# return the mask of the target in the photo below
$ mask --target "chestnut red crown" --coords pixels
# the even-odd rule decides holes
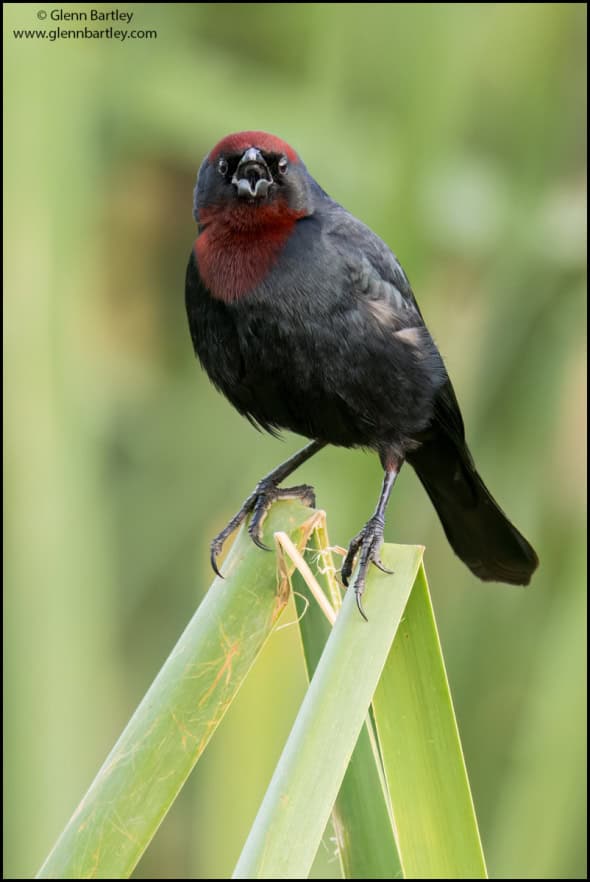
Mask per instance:
[[[256,147],[266,153],[284,153],[291,162],[297,162],[298,156],[291,146],[275,135],[260,131],[245,131],[228,135],[218,142],[209,154],[210,161],[215,161],[218,156],[224,153],[243,153],[250,147]]]

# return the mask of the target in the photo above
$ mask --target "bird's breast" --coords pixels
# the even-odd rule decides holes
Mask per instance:
[[[200,275],[212,296],[227,303],[236,301],[258,286],[269,274],[292,233],[300,214],[288,211],[265,213],[252,208],[251,215],[242,214],[243,222],[237,224],[234,217],[230,223],[224,216],[213,213],[203,213],[203,228],[195,243],[194,249]]]

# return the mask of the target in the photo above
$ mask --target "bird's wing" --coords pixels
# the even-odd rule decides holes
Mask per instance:
[[[424,321],[405,272],[391,249],[368,227],[339,205],[335,205],[325,229],[332,246],[338,251],[347,265],[351,289],[359,303],[366,303],[385,318],[387,314],[389,323],[395,320],[403,327],[420,327],[424,325]]]
[[[441,430],[459,445],[463,445],[465,437],[463,420],[454,390],[439,352],[427,328],[408,279],[397,258],[389,248],[372,230],[339,206],[335,206],[328,229],[333,244],[346,259],[351,298],[355,308],[364,316],[366,324],[372,322],[393,341],[404,343],[418,355],[425,370],[422,381],[428,376],[433,383],[433,402],[432,427]]]

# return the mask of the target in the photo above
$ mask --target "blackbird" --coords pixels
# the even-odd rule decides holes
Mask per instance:
[[[383,539],[385,511],[396,478],[405,460],[414,468],[435,508],[452,549],[477,577],[484,580],[527,585],[538,563],[536,552],[501,510],[478,474],[465,440],[464,422],[445,365],[426,326],[407,277],[392,251],[375,233],[326,194],[291,147],[279,138],[264,132],[248,131],[225,136],[202,161],[194,194],[194,216],[199,229],[186,274],[186,305],[194,350],[213,384],[256,426],[275,434],[282,428],[300,434],[312,442],[264,477],[211,546],[211,564],[218,575],[217,558],[228,535],[251,514],[248,530],[253,541],[262,548],[261,524],[273,500],[294,496],[314,505],[313,489],[307,485],[285,488],[278,486],[294,470],[327,444],[376,451],[385,476],[375,512],[350,543],[342,568],[342,581],[348,586],[357,556],[359,564],[354,586],[359,612],[370,563],[386,571],[379,556]],[[362,164],[355,163],[354,173],[363,175]]]

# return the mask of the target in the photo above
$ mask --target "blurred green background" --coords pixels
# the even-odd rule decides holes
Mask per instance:
[[[156,40],[16,40],[12,29],[77,25],[37,20],[37,9],[90,10],[90,5],[5,4],[5,393],[5,878],[34,875],[210,583],[208,543],[263,474],[302,443],[293,435],[280,442],[257,433],[213,390],[194,359],[184,313],[183,273],[195,233],[191,210],[193,182],[203,156],[224,134],[241,129],[269,129],[295,146],[320,184],[389,242],[405,268],[453,378],[476,462],[494,494],[540,553],[541,566],[529,590],[480,583],[455,559],[414,472],[404,469],[390,506],[386,538],[427,545],[426,563],[491,877],[582,879],[585,875],[585,375],[586,9],[584,4],[188,4],[121,4],[117,9],[135,12],[131,27],[157,30]],[[278,631],[137,870],[137,878],[226,878],[230,875],[304,691],[304,679],[294,628]],[[297,477],[315,484],[320,506],[327,510],[332,541],[344,546],[373,510],[381,482],[377,457],[333,448],[318,455]],[[337,872],[332,843],[326,842],[316,872],[325,879]]]

